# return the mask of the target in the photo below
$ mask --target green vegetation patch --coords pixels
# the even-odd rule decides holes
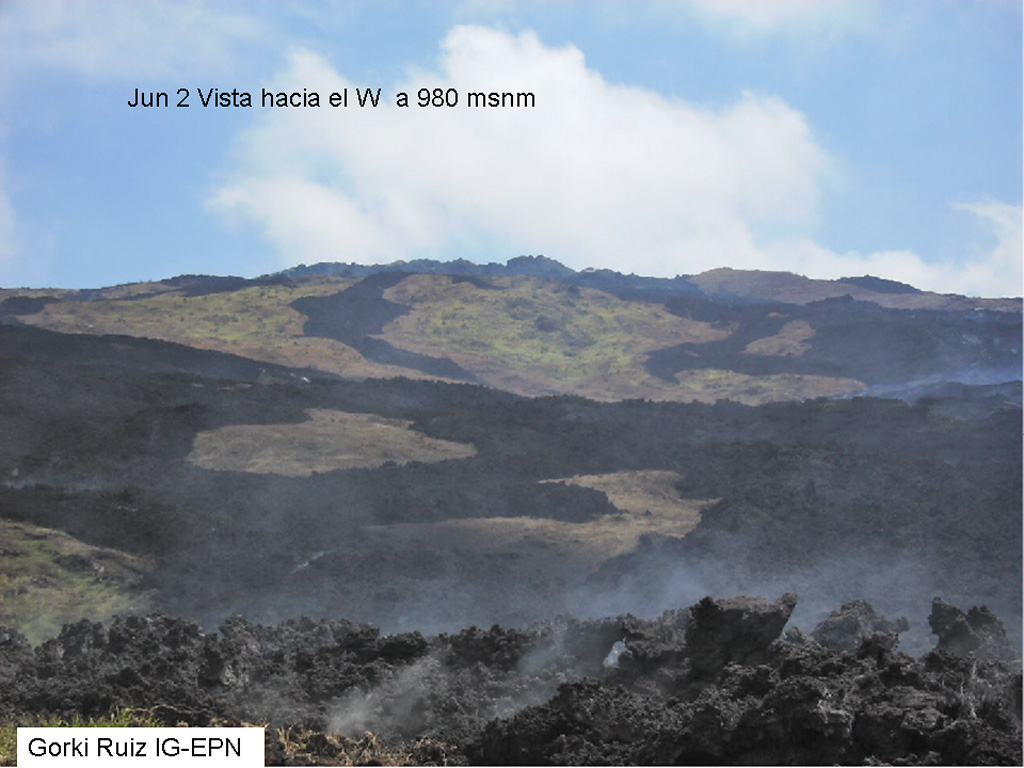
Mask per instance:
[[[303,335],[306,317],[289,305],[302,297],[331,295],[348,287],[355,281],[336,277],[319,277],[294,286],[264,285],[197,296],[188,296],[180,290],[165,289],[159,295],[137,298],[132,286],[104,289],[100,298],[84,301],[62,301],[50,304],[37,314],[20,316],[25,323],[64,333],[115,334],[164,340],[197,348],[224,352],[282,366],[316,369],[345,376],[430,378],[418,372],[395,366],[382,365],[366,360],[359,352],[336,340]]]
[[[686,342],[703,343],[725,339],[730,332],[707,323],[674,316],[659,304],[624,301],[604,292],[531,277],[494,278],[492,290],[467,282],[455,282],[448,276],[414,275],[386,291],[384,298],[413,308],[384,329],[383,338],[395,346],[424,354],[453,359],[493,386],[529,395],[572,393],[603,399],[652,396],[677,400],[678,388],[649,375],[643,366],[648,354],[657,349]]]
[[[781,328],[777,334],[750,342],[744,349],[744,353],[768,356],[801,356],[812,347],[808,342],[816,333],[809,323],[804,320],[789,321]]]
[[[397,348],[434,357],[450,358],[490,386],[525,395],[575,394],[606,401],[634,398],[707,402],[728,399],[750,404],[858,392],[864,385],[853,380],[808,376],[750,376],[723,370],[686,371],[669,382],[649,374],[645,365],[650,352],[684,343],[706,343],[725,340],[733,329],[673,315],[658,303],[624,301],[608,293],[541,278],[522,276],[493,278],[489,286],[473,281],[458,281],[447,275],[411,275],[384,292],[384,298],[412,309],[385,327],[380,336]],[[398,366],[374,363],[338,340],[304,336],[305,317],[290,306],[299,297],[331,295],[353,284],[351,279],[322,277],[291,286],[262,285],[192,297],[177,289],[138,299],[140,286],[108,291],[89,301],[56,301],[23,321],[61,332],[128,335],[160,339],[291,367],[307,367],[347,376],[433,378]],[[802,355],[815,331],[802,321],[793,321],[774,336],[752,342],[746,350],[749,354]],[[746,274],[727,272],[735,280]]]
[[[764,403],[830,397],[859,392],[867,386],[862,382],[852,379],[793,374],[783,374],[760,376],[752,376],[728,370],[712,369],[698,369],[677,373],[676,378],[691,395],[692,400],[713,403],[720,399],[732,400],[749,405],[759,405]]]
[[[139,587],[150,566],[146,561],[116,550],[92,547],[64,533],[23,523],[0,519],[0,623],[20,632],[35,644],[56,635],[64,624],[85,618],[95,621],[105,621],[118,613],[147,610],[149,597]]]
[[[529,516],[485,518],[468,518],[427,523],[402,523],[367,527],[366,531],[381,537],[382,546],[397,551],[415,548],[432,553],[439,559],[479,558],[501,563],[502,575],[508,582],[541,590],[565,588],[579,578],[580,573],[592,572],[608,559],[633,551],[644,536],[653,535],[684,537],[700,522],[702,512],[716,500],[682,498],[676,488],[681,476],[669,471],[626,471],[613,473],[540,481],[546,483],[561,483],[595,489],[603,492],[618,511],[587,522],[569,522]]]
[[[16,766],[17,748],[17,727],[79,728],[84,727],[107,728],[140,727],[160,727],[166,725],[161,722],[149,711],[127,708],[113,710],[109,715],[97,718],[84,718],[77,714],[70,718],[50,717],[37,718],[31,721],[0,723],[0,766]]]
[[[21,317],[26,323],[65,333],[116,334],[163,340],[200,348],[220,351],[287,366],[318,368],[329,372],[373,375],[380,372],[358,369],[367,362],[355,351],[333,340],[306,338],[303,329],[305,317],[289,305],[301,297],[330,295],[351,285],[351,280],[323,278],[296,286],[264,285],[197,296],[188,296],[177,290],[143,298],[135,298],[127,291],[88,301],[62,301],[50,304],[39,313]]]
[[[369,731],[357,738],[350,738],[339,734],[322,732],[303,725],[294,725],[277,731],[277,741],[289,764],[319,766],[358,765],[391,766],[422,765],[448,765],[449,757],[455,758],[451,764],[459,764],[457,746],[429,737],[424,737],[410,744],[390,743]]]
[[[272,345],[286,339],[302,336],[303,315],[288,305],[299,297],[324,295],[342,290],[348,282],[326,281],[301,287],[266,285],[190,297],[179,291],[168,291],[156,296],[134,299],[127,297],[53,303],[37,315],[25,317],[26,322],[65,332],[104,334],[120,334],[186,343],[218,341],[229,344],[257,347]]]
[[[4,723],[0,725],[0,766],[11,766],[16,765],[17,745],[17,729],[18,725],[14,723]]]

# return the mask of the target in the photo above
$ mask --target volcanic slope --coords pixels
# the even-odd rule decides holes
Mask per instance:
[[[601,400],[639,399],[712,402],[723,398],[750,404],[857,393],[866,387],[948,379],[986,384],[1020,377],[1021,301],[940,296],[874,277],[815,282],[795,275],[724,270],[671,280],[625,276],[605,271],[574,272],[549,259],[512,259],[507,266],[425,262],[377,267],[320,265],[253,280],[188,276],[165,281],[89,291],[0,291],[0,317],[42,328],[77,334],[120,334],[164,340],[229,353],[269,364],[350,377],[405,377],[480,383],[524,395],[577,394]]]
[[[883,611],[909,616],[912,635],[925,621],[917,610],[938,594],[960,604],[988,604],[1014,624],[1020,609],[1020,392],[978,393],[966,410],[953,407],[967,397],[929,396],[916,405],[868,398],[745,406],[738,403],[598,402],[573,396],[527,398],[476,385],[398,379],[346,380],[262,364],[225,353],[130,337],[71,336],[20,325],[0,325],[0,508],[5,519],[61,531],[92,547],[114,549],[153,564],[143,585],[153,606],[215,625],[236,611],[262,621],[323,614],[373,622],[388,630],[434,631],[499,621],[517,625],[570,609],[582,614],[655,613],[704,596],[758,591],[768,581],[802,592],[801,611],[816,612],[853,598],[872,599]],[[281,467],[318,464],[321,449],[291,438],[318,422],[311,414],[361,414],[361,426],[383,425],[403,446],[463,446],[456,452],[381,456],[362,466],[324,464],[316,473],[278,472],[266,464],[235,466],[222,449],[213,465],[194,461],[206,435],[241,428],[253,444],[270,436]]]
[[[151,564],[140,586],[157,606],[214,624],[234,610],[268,622],[305,613],[344,615],[395,629],[528,621],[570,608],[581,613],[655,612],[709,594],[798,589],[806,613],[853,598],[872,598],[883,610],[905,614],[939,594],[963,604],[988,603],[1010,619],[1020,615],[1020,301],[944,297],[870,277],[818,282],[779,273],[717,273],[667,280],[570,269],[535,257],[497,265],[419,263],[374,267],[319,265],[254,280],[193,276],[94,291],[0,291],[0,506],[4,519],[62,531],[84,545],[113,550]],[[827,401],[812,397],[862,392],[866,386],[893,394],[912,392],[917,405],[863,398]],[[943,379],[1000,385],[950,387]],[[136,586],[111,584],[129,602]]]

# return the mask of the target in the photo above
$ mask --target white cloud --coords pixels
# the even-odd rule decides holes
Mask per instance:
[[[820,43],[822,36],[831,39],[854,30],[861,31],[870,28],[875,4],[864,0],[760,0],[690,0],[690,5],[703,20],[736,36],[744,38],[780,34],[813,35]]]
[[[912,251],[882,251],[869,254],[848,253],[840,254],[820,246],[804,237],[773,242],[761,250],[750,244],[748,266],[767,269],[782,269],[816,278],[831,279],[843,276],[876,275],[905,282],[920,288],[937,292],[988,297],[1019,297],[1024,295],[1022,223],[1024,216],[1021,206],[992,202],[957,204],[953,207],[975,215],[994,244],[976,247],[957,261],[928,262]]]
[[[157,0],[134,0],[130,2],[66,0],[7,0],[0,14],[0,44],[5,68],[26,72],[42,68],[53,68],[73,72],[85,78],[151,78],[233,71],[237,44],[255,42],[265,38],[267,34],[260,24],[247,15],[230,11],[226,3],[215,5],[197,0],[170,3]]]
[[[962,292],[979,295],[1024,296],[1022,270],[1024,258],[1024,212],[1023,206],[987,201],[974,203],[959,203],[955,207],[975,215],[995,240],[994,246],[977,248],[970,261],[964,264],[958,275],[957,285],[962,285]]]
[[[380,108],[254,108],[254,123],[235,148],[236,165],[206,202],[229,219],[257,226],[277,247],[284,266],[321,261],[377,262],[426,257],[499,260],[522,253],[543,253],[576,268],[601,267],[650,275],[690,274],[719,267],[785,270],[822,278],[869,274],[901,280],[930,290],[985,295],[1019,294],[1020,272],[1020,207],[990,204],[963,206],[992,226],[1000,244],[990,253],[974,253],[958,264],[930,264],[911,251],[839,254],[815,243],[806,234],[814,226],[819,198],[833,167],[803,115],[775,97],[747,93],[735,103],[714,109],[669,99],[642,88],[608,84],[575,47],[548,48],[531,32],[514,36],[481,26],[455,27],[444,40],[438,71],[411,71],[405,82],[382,88]],[[323,96],[348,88],[351,103],[356,86],[315,53],[294,52],[270,89],[318,92]],[[535,92],[538,106],[532,109],[472,109],[465,106],[469,91]],[[396,108],[393,95],[423,88],[457,89],[460,102],[456,108]],[[468,244],[482,244],[487,248],[468,252]]]
[[[11,260],[15,252],[15,212],[7,189],[6,176],[3,158],[0,156],[0,266]]]
[[[371,261],[441,253],[463,242],[508,242],[511,253],[543,252],[576,267],[603,266],[661,275],[693,271],[688,245],[696,240],[719,243],[757,226],[799,230],[814,219],[821,179],[829,164],[802,115],[775,97],[748,94],[732,105],[714,110],[666,99],[645,89],[607,84],[575,47],[548,48],[532,32],[514,36],[485,27],[455,27],[443,42],[440,72],[411,71],[408,80],[384,91],[379,109],[258,109],[253,129],[239,142],[239,165],[229,182],[210,195],[210,206],[256,222],[277,244],[286,263],[324,259]],[[272,89],[319,91],[322,95],[356,86],[314,53],[296,52]],[[392,98],[398,90],[415,94],[421,88],[457,88],[461,102],[457,108],[397,108]],[[465,106],[470,91],[534,92],[538,107],[531,109],[472,109]]]

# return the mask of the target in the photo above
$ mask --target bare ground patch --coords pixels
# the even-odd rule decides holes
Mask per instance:
[[[676,472],[656,470],[640,470],[636,471],[625,471],[595,475],[579,475],[569,478],[542,481],[552,483],[562,483],[590,488],[604,493],[613,506],[625,513],[658,519],[674,528],[673,535],[686,535],[700,520],[699,511],[695,511],[694,502],[680,496],[677,485],[683,478]]]
[[[645,535],[684,536],[696,526],[703,510],[714,501],[681,498],[675,487],[681,476],[665,471],[628,471],[545,481],[583,486],[604,492],[619,512],[596,520],[578,523],[531,517],[473,518],[427,523],[407,523],[367,528],[387,540],[408,545],[416,541],[432,549],[449,551],[453,554],[487,555],[501,562],[504,576],[518,583],[535,581],[539,574],[555,582],[573,581],[598,567],[608,559],[634,550]]]
[[[807,342],[817,334],[807,321],[803,320],[789,321],[775,335],[759,339],[749,343],[744,349],[744,353],[768,356],[801,356],[812,347]]]
[[[252,425],[233,425],[197,434],[188,461],[207,469],[276,474],[297,477],[308,477],[315,472],[378,467],[387,463],[432,462],[473,457],[477,452],[473,445],[435,439],[410,429],[412,422],[370,414],[321,409],[306,409],[309,420],[298,424]]]

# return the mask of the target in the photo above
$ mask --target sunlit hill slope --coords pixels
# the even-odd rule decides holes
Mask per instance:
[[[544,257],[520,257],[504,266],[427,262],[371,267],[338,264],[303,267],[255,280],[193,276],[91,291],[0,290],[0,314],[13,321],[64,333],[144,337],[223,352],[271,364],[344,377],[403,377],[479,383],[523,395],[574,394],[604,400],[639,398],[685,402],[729,399],[748,404],[858,393],[869,386],[935,378],[997,380],[1020,367],[1020,299],[992,300],[930,294],[902,284],[873,278],[816,281],[790,274],[717,270],[688,278],[662,280],[598,271],[574,272]]]

